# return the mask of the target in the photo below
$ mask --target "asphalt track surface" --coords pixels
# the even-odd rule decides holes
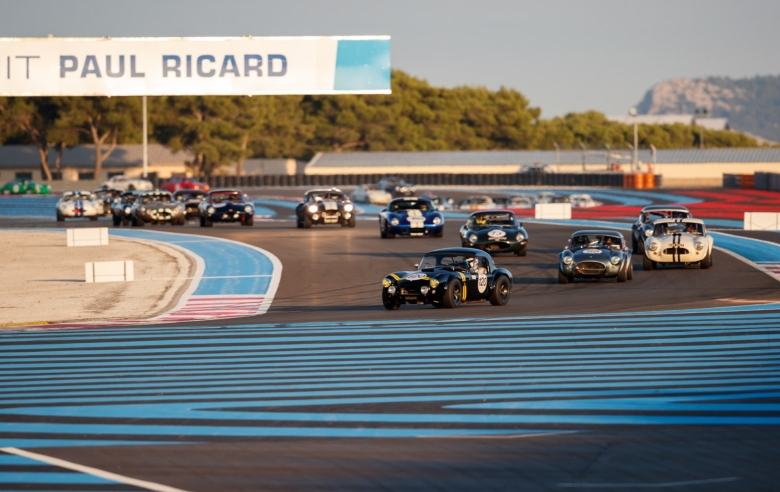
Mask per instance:
[[[530,247],[528,257],[496,256],[496,264],[511,270],[515,278],[510,304],[499,308],[483,302],[451,311],[411,305],[389,313],[380,304],[381,279],[389,272],[408,269],[431,249],[459,245],[458,220],[448,220],[444,239],[380,239],[375,220],[362,220],[355,229],[328,227],[299,230],[292,221],[261,222],[251,229],[234,226],[159,228],[166,231],[222,237],[258,246],[276,255],[285,267],[276,297],[268,314],[224,323],[187,323],[188,329],[169,327],[72,333],[67,336],[5,338],[4,381],[23,374],[28,395],[7,390],[0,398],[0,438],[41,439],[34,452],[185,490],[422,490],[776,490],[780,472],[777,468],[779,335],[776,311],[750,311],[761,302],[780,301],[777,280],[719,251],[713,269],[673,268],[644,273],[636,257],[634,280],[624,284],[608,281],[557,285],[556,256],[575,227],[528,223]],[[90,483],[53,476],[65,470],[11,460],[0,454],[0,490],[143,490],[115,483]],[[637,393],[618,408],[605,403],[603,392],[618,388]],[[254,385],[271,385],[299,395],[253,397]],[[339,400],[319,392],[335,382],[355,385]],[[46,447],[51,437],[98,441],[88,445]],[[23,470],[53,478],[46,486],[18,480]],[[190,408],[206,405],[207,418],[176,413],[178,401]],[[319,346],[303,345],[303,331],[332,337]],[[151,406],[135,413],[120,405],[127,398]],[[277,365],[274,356],[286,357],[274,343],[287,345],[294,359]],[[261,422],[241,423],[242,413],[265,412]],[[78,355],[75,350],[94,350],[90,343],[106,343],[107,352]],[[200,378],[214,378],[214,382],[177,394]],[[208,426],[206,430],[166,434],[165,429]],[[309,349],[328,356],[313,362],[302,359]],[[534,394],[517,395],[516,384],[529,384]],[[98,445],[110,440],[136,441],[134,445]],[[161,348],[162,356],[149,353],[141,341]],[[128,346],[127,353],[111,352],[113,345]],[[759,233],[761,239],[777,242],[772,233]],[[695,310],[670,317],[669,310]],[[606,316],[599,313],[648,313]],[[128,381],[125,390],[110,386]],[[38,356],[43,370],[33,367]]]

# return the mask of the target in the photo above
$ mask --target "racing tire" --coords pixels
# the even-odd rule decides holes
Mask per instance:
[[[25,192],[26,195],[31,195],[33,193],[32,190],[28,189]]]
[[[242,223],[243,226],[253,226],[253,216],[249,216],[251,217],[247,217]]]
[[[572,279],[559,270],[558,271],[558,283],[561,284],[568,284]]]
[[[382,294],[382,298],[383,306],[388,310],[396,310],[401,306],[394,299],[389,297],[387,293],[387,288],[383,288]]]
[[[304,218],[303,223],[303,227],[307,229],[311,228],[312,227],[312,223],[311,218],[307,215],[305,215]]]
[[[380,220],[380,224],[379,228],[380,232],[380,237],[384,239],[387,238],[386,231],[381,222]]]
[[[434,237],[438,238],[442,238],[443,236],[443,230],[440,230],[434,234]]]
[[[348,227],[352,228],[356,227],[356,218],[354,215],[349,219],[348,223]]]
[[[296,224],[299,229],[303,228],[304,227],[303,223],[299,220],[297,220]]]
[[[206,227],[205,220],[205,219],[202,215],[200,218],[200,227]]]
[[[61,213],[57,212],[56,218],[57,222],[64,222],[65,220],[65,218]]]
[[[633,252],[637,252],[638,250],[638,243],[635,236],[632,233],[632,250]]]
[[[493,306],[503,306],[508,303],[511,292],[511,285],[505,276],[501,276],[497,282],[490,296],[489,301]]]
[[[4,191],[3,189],[3,194],[6,195],[10,195],[11,193],[9,189],[5,189]]]
[[[709,269],[712,265],[712,252],[709,252],[700,262],[700,268],[703,269]]]
[[[137,227],[142,227],[144,224],[143,220],[135,217],[132,217],[131,220],[132,226]]]
[[[528,249],[524,248],[523,249],[516,252],[515,251],[516,256],[521,257],[526,257],[527,255],[527,250]]]
[[[629,281],[633,280],[633,265],[632,263],[628,263],[626,274],[626,277]]]
[[[627,271],[628,267],[621,269],[618,273],[616,277],[617,282],[619,283],[623,283],[627,281]]]
[[[646,272],[647,271],[653,270],[655,266],[655,262],[651,260],[645,255],[643,258],[643,268]]]
[[[203,218],[205,225],[205,227],[213,227],[214,223],[214,222],[210,220],[206,217]]]
[[[462,285],[460,281],[456,279],[450,280],[442,298],[442,302],[445,308],[456,308],[460,306],[462,301]]]
[[[88,218],[90,219],[88,220],[92,221],[96,221],[98,220],[98,216],[92,216]]]

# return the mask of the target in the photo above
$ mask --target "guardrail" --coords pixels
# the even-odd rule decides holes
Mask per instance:
[[[408,182],[420,186],[444,185],[461,186],[551,186],[637,188],[636,189],[660,187],[661,175],[638,175],[618,173],[540,173],[532,172],[512,174],[411,174],[407,173],[394,175]],[[214,189],[221,188],[268,187],[323,186],[321,187],[355,186],[376,183],[388,174],[335,174],[333,175],[269,175],[247,176],[217,176],[200,178]]]
[[[723,188],[742,188],[753,189],[755,186],[755,178],[753,174],[723,174]],[[758,174],[768,174],[766,173],[755,173]]]

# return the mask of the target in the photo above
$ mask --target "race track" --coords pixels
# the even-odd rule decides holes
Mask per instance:
[[[610,281],[557,285],[557,255],[576,226],[526,222],[530,237],[528,257],[496,256],[496,265],[510,269],[515,277],[511,301],[502,308],[479,303],[452,310],[410,305],[389,313],[380,304],[381,279],[389,272],[408,269],[428,250],[459,245],[459,219],[449,218],[442,239],[380,239],[375,220],[359,220],[356,228],[327,227],[299,230],[291,220],[260,221],[252,229],[229,225],[144,228],[182,234],[182,241],[198,240],[195,234],[232,240],[269,251],[284,265],[280,283],[267,313],[238,319],[81,330],[25,331],[0,335],[0,444],[183,490],[537,490],[661,488],[667,490],[775,490],[780,473],[775,466],[780,413],[780,284],[776,277],[722,251],[716,251],[713,269],[674,268],[645,272],[636,257],[634,281],[622,284]],[[116,478],[107,479],[0,452],[0,490],[150,490]],[[284,201],[264,204],[280,219],[290,215]],[[751,235],[776,244],[772,232]],[[53,227],[53,223],[29,221],[26,226]]]

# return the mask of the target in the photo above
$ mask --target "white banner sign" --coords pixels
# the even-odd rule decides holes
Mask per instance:
[[[211,38],[0,38],[0,96],[124,96],[147,95],[242,95],[287,94],[390,93],[390,39],[386,36],[376,37],[265,37]]]

